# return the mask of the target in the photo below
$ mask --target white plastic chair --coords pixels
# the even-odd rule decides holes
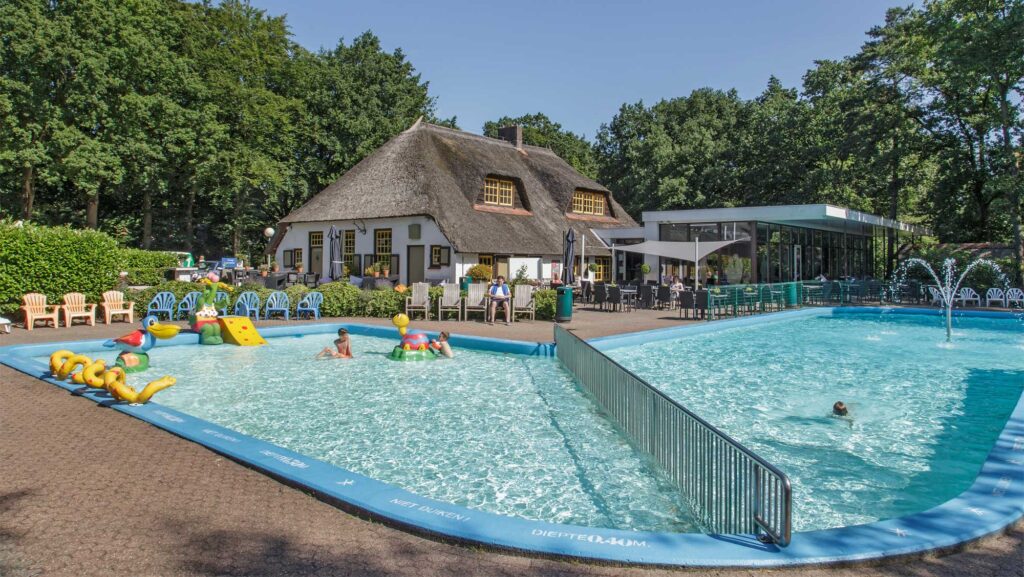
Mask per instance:
[[[944,300],[942,294],[936,287],[932,286],[927,287],[932,300],[932,305],[940,307],[944,305]]]
[[[512,312],[511,317],[514,322],[515,316],[517,314],[529,315],[531,321],[535,319],[535,302],[533,296],[534,286],[526,284],[520,284],[515,286],[512,306]]]
[[[407,297],[405,311],[411,318],[411,313],[418,310],[424,313],[425,320],[429,320],[429,310],[430,306],[429,297],[429,285],[426,283],[414,283],[412,286],[412,297]]]
[[[988,307],[997,306],[1002,307],[1006,307],[1005,294],[1002,289],[994,287],[987,290],[985,296],[985,306]]]
[[[1024,307],[1024,290],[1017,288],[1011,288],[1006,291],[1004,298],[1005,306],[1008,307],[1015,305],[1019,307]]]
[[[959,292],[959,295],[956,296],[955,301],[960,303],[963,306],[967,306],[968,303],[974,303],[975,306],[981,306],[981,298],[971,287],[962,287]]]

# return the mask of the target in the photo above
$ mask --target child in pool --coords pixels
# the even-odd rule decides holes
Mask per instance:
[[[450,336],[447,331],[443,331],[439,334],[439,338],[431,343],[431,346],[435,353],[435,354],[442,355],[448,358],[453,358],[454,354],[448,341]]]
[[[338,338],[333,342],[337,350],[333,350],[329,347],[325,348],[317,354],[315,358],[342,358],[349,359],[353,358],[349,334],[346,328],[342,328],[338,330]]]

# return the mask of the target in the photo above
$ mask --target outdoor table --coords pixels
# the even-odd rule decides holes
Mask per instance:
[[[731,296],[728,291],[718,292],[709,291],[708,296],[708,307],[709,311],[715,311],[721,303],[728,305],[731,300]],[[735,311],[735,305],[734,307],[734,313]]]
[[[759,300],[759,296],[757,290],[745,290],[739,293],[738,298],[742,302],[745,312],[752,314],[756,311]]]
[[[804,290],[803,301],[806,302],[807,300],[808,293],[816,294],[817,302],[821,303],[821,297],[823,288],[822,285],[808,285],[803,285]]]

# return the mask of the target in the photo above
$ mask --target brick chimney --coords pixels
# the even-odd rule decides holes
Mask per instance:
[[[523,145],[522,128],[520,125],[513,125],[499,128],[498,133],[498,137],[509,142],[515,146],[518,150],[522,150]]]

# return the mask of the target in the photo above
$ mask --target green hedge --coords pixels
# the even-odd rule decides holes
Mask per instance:
[[[548,289],[544,290],[539,290],[534,292],[534,296],[536,311],[536,318],[546,320],[553,320],[556,312],[556,300],[557,292],[553,289]]]
[[[26,293],[37,292],[45,294],[49,303],[60,303],[63,295],[70,292],[82,292],[92,302],[97,302],[103,293],[117,284],[119,270],[118,257],[119,249],[114,239],[104,233],[91,230],[75,230],[68,227],[44,227],[27,224],[19,226],[3,221],[0,225],[0,313],[9,314],[18,310]]]
[[[123,271],[127,272],[128,276],[126,280],[129,285],[158,285],[167,279],[167,271],[179,265],[178,257],[172,253],[163,251],[152,251],[130,248],[124,248],[119,251],[119,263]]]

